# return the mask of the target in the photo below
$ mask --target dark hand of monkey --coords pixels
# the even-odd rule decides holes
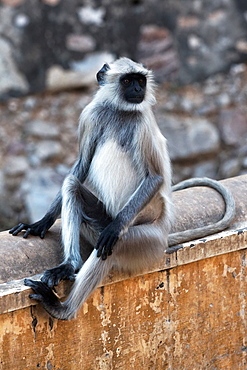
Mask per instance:
[[[53,223],[54,221],[49,217],[43,217],[41,220],[36,222],[32,224],[20,223],[12,228],[12,229],[8,232],[14,236],[18,235],[21,231],[26,230],[23,236],[23,238],[27,238],[28,236],[29,235],[40,236],[41,239],[43,239],[47,231]]]
[[[99,237],[96,247],[94,247],[98,250],[97,255],[97,257],[101,257],[103,259],[101,260],[106,260],[108,256],[110,256],[112,253],[113,248],[119,237],[120,232],[120,228],[118,227],[114,221],[113,221],[103,230]]]

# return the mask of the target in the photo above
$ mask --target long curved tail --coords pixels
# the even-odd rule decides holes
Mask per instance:
[[[181,182],[177,184],[172,187],[172,191],[176,191],[181,190],[192,187],[200,186],[204,186],[209,187],[214,189],[220,193],[225,203],[225,213],[222,219],[217,222],[216,223],[201,227],[187,230],[170,234],[168,238],[168,243],[169,247],[167,251],[171,253],[176,249],[170,247],[195,239],[201,238],[214,233],[219,232],[227,228],[233,219],[235,215],[235,201],[233,197],[231,192],[223,185],[219,182],[215,180],[208,178],[193,178]]]

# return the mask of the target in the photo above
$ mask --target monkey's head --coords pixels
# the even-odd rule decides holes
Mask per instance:
[[[139,64],[127,58],[121,58],[110,64],[104,64],[104,65],[97,74],[97,81],[101,87],[100,92],[101,97],[104,101],[114,105],[114,106],[124,110],[136,110],[143,109],[143,105],[146,103],[152,105],[156,102],[153,93],[153,79],[152,72],[147,69],[141,64]]]

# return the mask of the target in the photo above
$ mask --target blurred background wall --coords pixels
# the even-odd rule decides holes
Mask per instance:
[[[247,172],[247,2],[243,0],[114,0],[1,0],[0,6],[0,229],[6,229],[20,221],[35,221],[43,215],[77,155],[77,125],[80,112],[90,100],[96,88],[95,74],[102,65],[120,56],[126,56],[142,62],[154,71],[157,84],[157,103],[155,113],[162,132],[167,137],[173,165],[173,183],[192,176],[207,176],[218,179],[239,175]]]

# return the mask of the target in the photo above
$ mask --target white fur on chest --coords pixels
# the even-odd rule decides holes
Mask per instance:
[[[91,163],[88,179],[88,184],[98,198],[103,201],[108,211],[112,216],[116,216],[119,211],[126,203],[139,185],[140,181],[139,177],[134,167],[133,162],[129,154],[125,151],[113,140],[109,140],[99,147],[98,147]]]

